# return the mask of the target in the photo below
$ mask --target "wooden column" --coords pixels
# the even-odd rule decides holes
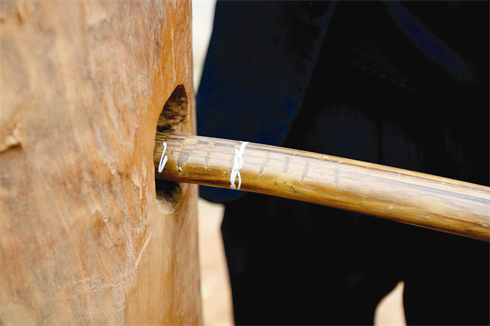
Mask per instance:
[[[197,189],[194,185],[164,183],[155,188],[153,154],[157,125],[168,125],[184,134],[194,133],[194,96],[192,82],[191,25],[191,0],[139,1],[78,1],[2,2],[0,6],[0,286],[0,324],[195,324],[201,324],[201,313],[196,211]]]

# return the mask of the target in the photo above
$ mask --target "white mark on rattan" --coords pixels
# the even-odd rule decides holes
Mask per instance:
[[[245,148],[248,143],[249,142],[241,142],[241,144],[240,149],[235,149],[234,165],[233,165],[230,176],[230,188],[239,190],[241,186],[241,176],[239,171],[242,167],[244,162],[243,159],[243,155]],[[235,186],[235,181],[238,176],[238,186]]]
[[[163,170],[168,159],[168,156],[165,156],[165,151],[166,153],[167,146],[166,142],[163,142],[163,149],[162,154],[158,168],[158,173],[161,173]]]

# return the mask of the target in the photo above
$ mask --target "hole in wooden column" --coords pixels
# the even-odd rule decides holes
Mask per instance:
[[[188,100],[185,89],[184,85],[178,85],[173,92],[170,97],[165,104],[159,118],[157,125],[157,131],[173,130],[176,132],[180,132],[183,126],[181,124],[185,119],[188,113]]]
[[[185,120],[188,113],[188,99],[184,85],[178,85],[173,92],[165,104],[158,119],[156,131],[159,132],[185,133]],[[155,181],[157,198],[173,204],[178,202],[180,200],[182,192],[179,183],[171,181],[156,179]]]

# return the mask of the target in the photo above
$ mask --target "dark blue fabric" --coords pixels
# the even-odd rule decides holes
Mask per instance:
[[[218,1],[216,9],[213,31],[197,97],[197,106],[198,134],[204,136],[217,137],[275,145],[279,145],[285,136],[300,106],[310,79],[336,2],[249,1],[243,2]],[[200,195],[211,202],[225,202],[241,196],[244,192],[208,187],[200,187]]]

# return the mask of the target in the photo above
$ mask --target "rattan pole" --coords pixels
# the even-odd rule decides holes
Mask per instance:
[[[247,191],[288,198],[342,209],[485,241],[490,241],[490,187],[483,186],[436,176],[375,164],[298,150],[230,140],[195,136],[157,133],[154,155],[155,168],[158,168],[163,157],[167,160],[161,173],[156,172],[156,178],[174,181]],[[167,149],[162,157],[164,142]]]

